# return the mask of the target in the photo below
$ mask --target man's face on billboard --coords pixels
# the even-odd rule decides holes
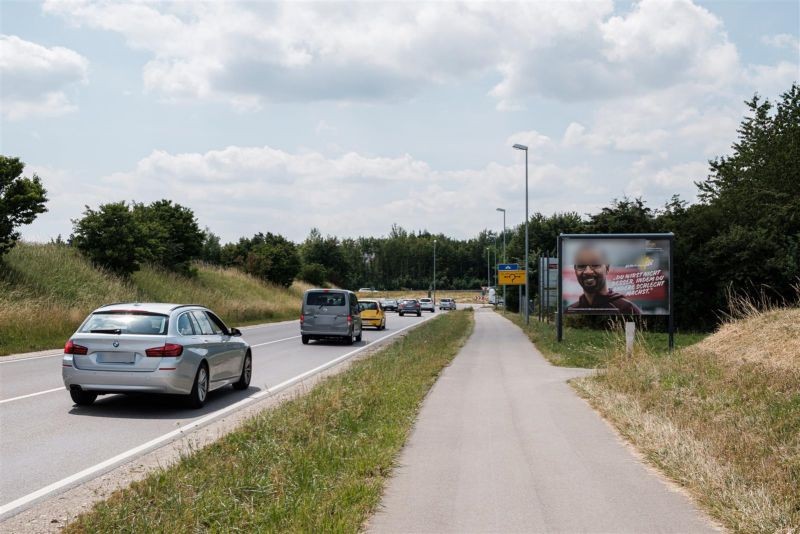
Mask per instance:
[[[597,249],[585,248],[578,251],[575,257],[574,267],[577,280],[586,293],[596,293],[602,291],[606,286],[606,277],[608,270],[607,262],[603,254]]]

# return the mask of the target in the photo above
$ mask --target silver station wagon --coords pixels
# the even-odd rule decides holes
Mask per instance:
[[[190,406],[198,408],[204,404],[209,391],[231,384],[236,389],[248,389],[252,373],[252,354],[249,346],[241,337],[241,332],[235,328],[228,328],[218,316],[203,306],[154,303],[123,303],[103,306],[93,311],[66,343],[62,363],[62,374],[65,385],[76,405],[91,405],[99,395],[115,393],[158,393],[184,395]]]

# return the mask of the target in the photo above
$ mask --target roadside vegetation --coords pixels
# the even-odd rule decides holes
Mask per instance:
[[[652,351],[645,343],[639,343],[631,359],[618,349],[612,352],[605,371],[597,376],[573,381],[573,386],[656,466],[686,489],[716,519],[734,532],[800,532],[800,362],[800,308],[780,308],[759,312],[749,305],[740,316],[727,322],[713,335],[672,355]]]
[[[605,328],[582,328],[565,325],[563,340],[560,344],[556,339],[556,328],[554,322],[539,322],[536,316],[531,316],[530,323],[526,328],[524,317],[517,313],[508,312],[504,316],[522,329],[545,357],[555,365],[565,367],[598,368],[603,367],[620,352],[625,353],[625,343],[624,324],[620,321],[609,320]],[[655,354],[668,354],[668,333],[649,331],[639,329],[637,333],[637,342]],[[674,340],[676,349],[694,344],[704,338],[707,334],[695,333],[675,333]]]
[[[406,440],[425,395],[471,333],[474,315],[467,311],[444,314],[414,330],[376,354],[355,363],[346,371],[325,380],[308,393],[259,414],[244,426],[215,443],[182,459],[178,464],[155,473],[112,496],[72,522],[64,530],[69,533],[100,532],[187,532],[210,531],[267,532],[358,532],[380,502],[383,487]]]
[[[211,266],[201,263],[191,264],[196,276],[189,277],[147,265],[143,266],[128,278],[95,266],[74,248],[61,244],[40,244],[19,243],[0,261],[0,355],[60,347],[92,309],[106,303],[130,301],[152,301],[203,304],[215,310],[227,322],[235,326],[296,318],[304,284],[295,284],[289,288],[270,284],[235,269]]]

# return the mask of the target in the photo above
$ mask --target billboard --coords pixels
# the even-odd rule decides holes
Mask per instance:
[[[574,235],[562,235],[561,296],[561,308],[565,314],[590,314],[657,315],[670,315],[670,291],[672,234],[658,234],[639,237],[635,234],[617,235],[609,234],[588,236]]]

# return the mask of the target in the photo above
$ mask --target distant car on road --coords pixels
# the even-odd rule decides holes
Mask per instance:
[[[456,310],[456,305],[455,301],[451,298],[443,298],[439,300],[439,310]]]
[[[362,341],[362,322],[356,294],[352,291],[325,289],[310,289],[305,291],[301,308],[300,324],[302,344],[307,344],[312,339],[335,338],[343,339],[346,343],[352,345],[354,341]]]
[[[398,301],[395,299],[387,299],[389,298],[381,300],[381,304],[382,306],[385,311],[397,311],[398,307]]]
[[[418,317],[421,316],[421,307],[419,302],[415,299],[407,299],[400,301],[398,311],[400,316],[404,316],[406,314],[416,314]]]
[[[380,302],[376,300],[367,299],[359,300],[359,308],[363,327],[364,326],[372,326],[379,330],[384,330],[386,327],[386,316]]]
[[[367,287],[365,288],[359,288],[358,291],[360,293],[374,293],[378,291],[374,288]]]
[[[420,298],[419,301],[421,310],[426,311],[435,312],[435,306],[432,299],[430,298]]]
[[[62,362],[62,378],[76,405],[91,405],[99,395],[115,393],[160,393],[184,395],[190,406],[198,408],[205,403],[208,392],[230,384],[236,389],[248,389],[252,373],[252,355],[249,345],[242,339],[239,329],[227,327],[216,314],[203,306],[154,303],[126,303],[103,306],[93,311],[66,343]]]

